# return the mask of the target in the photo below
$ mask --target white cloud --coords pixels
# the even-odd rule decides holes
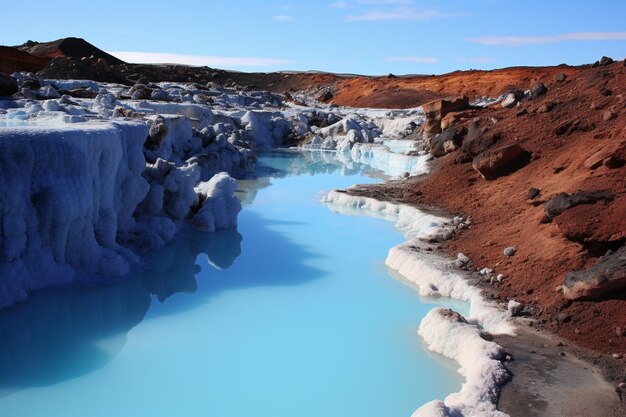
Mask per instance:
[[[463,57],[455,59],[459,62],[468,63],[478,63],[482,64],[495,62],[497,58],[491,57]]]
[[[349,3],[346,1],[336,1],[338,2],[331,3],[329,6],[330,8],[339,9],[344,9],[349,7]]]
[[[571,41],[607,41],[626,40],[626,32],[574,32],[554,35],[538,36],[497,36],[469,37],[465,38],[466,41],[485,45],[510,46],[519,46],[562,42]]]
[[[410,21],[425,21],[437,18],[459,17],[465,15],[465,13],[459,12],[445,12],[435,9],[419,9],[411,7],[400,7],[395,9],[374,11],[356,15],[347,15],[343,18],[348,22],[369,21],[387,21],[391,20]]]
[[[136,63],[158,63],[181,64],[195,66],[226,67],[269,67],[294,63],[293,61],[275,58],[241,57],[214,56],[208,55],[192,55],[146,52],[116,51],[107,51],[108,53],[117,57],[127,62]]]
[[[389,57],[385,58],[385,61],[390,62],[411,62],[415,63],[436,64],[439,62],[437,58],[429,57],[405,56],[407,57]]]
[[[277,15],[273,16],[273,19],[279,21],[291,21],[293,20],[293,16],[287,15]]]

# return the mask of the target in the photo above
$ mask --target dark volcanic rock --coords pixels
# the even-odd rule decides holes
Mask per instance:
[[[467,134],[461,148],[463,152],[473,157],[485,151],[497,143],[501,138],[500,134],[490,132],[488,128],[482,127],[480,121],[476,120],[469,125]]]
[[[328,102],[333,99],[334,95],[333,94],[330,90],[328,90],[326,91],[318,97],[318,101],[325,103]]]
[[[16,93],[19,88],[17,82],[14,78],[4,74],[0,72],[0,96],[10,96]]]
[[[547,201],[544,205],[544,210],[548,221],[561,214],[568,209],[583,204],[594,204],[600,201],[611,201],[613,198],[613,194],[609,191],[601,190],[599,191],[578,191],[570,195],[564,192],[559,194]]]
[[[445,155],[458,149],[461,144],[463,140],[462,132],[459,132],[459,129],[452,128],[448,128],[440,134],[435,137],[431,142],[430,146],[431,154],[436,157],[440,157]]]
[[[600,59],[599,64],[601,66],[605,66],[613,63],[615,61],[611,58],[606,56],[604,56]]]
[[[567,75],[564,73],[557,73],[555,77],[555,80],[559,82],[563,82],[564,81],[567,79]]]
[[[20,88],[26,88],[32,90],[36,90],[40,88],[41,88],[41,84],[39,80],[32,78],[25,78],[21,84]]]
[[[527,196],[529,200],[533,200],[538,197],[540,196],[541,190],[533,187],[534,188],[530,188],[528,192],[528,196]]]
[[[614,253],[603,256],[595,266],[584,270],[569,272],[566,277],[563,287],[563,293],[566,298],[571,299],[605,299],[615,295],[626,288],[626,247],[623,246]]]
[[[120,70],[119,66],[115,66],[107,65],[105,61],[98,59],[68,57],[64,58],[53,58],[43,70],[37,73],[41,78],[56,79],[86,79],[101,82],[111,82],[125,84],[131,84]]]
[[[511,173],[519,169],[529,162],[530,158],[530,154],[526,151],[516,144],[503,146],[483,152],[475,157],[472,162],[472,167],[482,175],[483,179],[492,180],[504,175]]]
[[[535,84],[531,89],[531,99],[535,99],[547,93],[548,90],[542,82]]]
[[[17,80],[10,76],[0,72],[0,97],[5,96],[10,96],[16,93],[21,90],[17,82]]]

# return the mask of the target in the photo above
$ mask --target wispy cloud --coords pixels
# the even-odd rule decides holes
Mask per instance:
[[[338,2],[331,3],[329,6],[330,8],[339,9],[344,9],[349,7],[349,3],[346,1],[336,1]]]
[[[466,41],[485,45],[510,46],[518,46],[575,41],[615,41],[626,40],[626,32],[574,32],[569,33],[541,36],[497,36],[469,37],[465,38]]]
[[[412,7],[399,7],[391,9],[371,11],[356,15],[346,15],[343,19],[349,22],[370,21],[389,21],[393,20],[400,21],[426,21],[439,18],[459,17],[467,14],[460,12],[444,12],[437,9],[420,9]]]
[[[286,59],[272,58],[244,57],[212,56],[210,55],[190,55],[162,53],[124,51],[106,51],[109,53],[127,62],[138,63],[161,63],[180,64],[196,66],[227,67],[269,67],[294,63]]]
[[[493,57],[461,57],[456,59],[456,61],[464,63],[478,63],[482,64],[495,62],[497,58]]]
[[[274,17],[273,15],[273,20],[280,21],[290,21],[294,20],[293,16],[287,15],[275,15]]]
[[[408,62],[417,63],[432,64],[436,64],[439,62],[437,58],[431,57],[404,56],[406,57],[386,57],[384,61],[391,62]]]

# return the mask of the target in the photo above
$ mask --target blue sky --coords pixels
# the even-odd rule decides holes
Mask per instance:
[[[125,1],[114,0],[102,1],[70,0],[54,1],[30,1],[28,11],[18,2],[8,2],[2,5],[4,17],[15,15],[16,19],[4,19],[0,36],[0,44],[15,45],[30,39],[44,41],[70,36],[82,37],[104,50],[111,52],[130,62],[176,62],[248,71],[299,70],[318,70],[368,74],[407,73],[436,74],[468,68],[488,69],[520,65],[588,64],[606,55],[622,60],[626,55],[626,0],[563,1],[449,0],[436,1],[404,0],[253,1],[249,0],[206,1],[179,0]]]

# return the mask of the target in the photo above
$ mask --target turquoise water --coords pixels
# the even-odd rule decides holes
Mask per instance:
[[[393,279],[383,262],[390,247],[405,240],[390,222],[361,216],[336,215],[318,201],[320,190],[378,181],[362,168],[323,162],[319,156],[275,152],[260,159],[259,180],[241,182],[241,196],[245,204],[237,229],[210,234],[187,232],[171,245],[145,258],[145,270],[128,280],[112,285],[80,289],[45,291],[33,294],[27,301],[0,313],[0,416],[148,416],[371,417],[408,416],[420,405],[459,389],[461,383],[454,364],[425,350],[416,332],[421,319],[432,306],[399,280]]]

